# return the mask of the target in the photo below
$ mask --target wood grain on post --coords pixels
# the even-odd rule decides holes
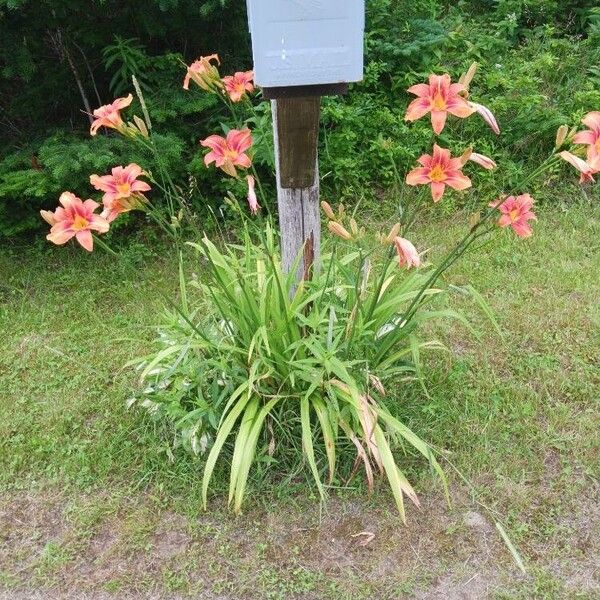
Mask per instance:
[[[317,149],[320,109],[320,97],[303,97],[301,98],[281,98],[272,102],[278,205],[281,239],[282,265],[284,272],[290,271],[297,256],[302,255],[297,274],[298,280],[309,277],[311,269],[318,268],[320,253],[320,217],[318,156]]]

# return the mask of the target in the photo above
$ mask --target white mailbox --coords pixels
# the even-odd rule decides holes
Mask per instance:
[[[255,83],[264,88],[282,88],[302,86],[322,86],[360,81],[363,77],[363,48],[365,0],[247,0],[254,61]]]

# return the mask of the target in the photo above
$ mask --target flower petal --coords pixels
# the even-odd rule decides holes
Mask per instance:
[[[466,118],[476,112],[474,108],[470,106],[464,99],[459,97],[448,101],[447,106],[447,111],[453,115],[460,118]]]
[[[434,132],[439,135],[444,128],[447,116],[447,112],[445,111],[431,110],[431,117],[432,127]]]
[[[449,171],[446,178],[444,183],[456,190],[463,190],[471,187],[472,183],[469,178],[458,171]]]
[[[573,142],[577,144],[594,144],[599,135],[593,131],[589,130],[585,130],[577,133],[573,138]]]
[[[251,132],[248,128],[243,130],[230,130],[227,136],[226,141],[228,146],[233,149],[239,153],[243,153],[252,146],[252,137]]]
[[[131,184],[131,191],[138,192],[150,191],[151,190],[151,186],[147,183],[143,181],[136,181]]]
[[[430,90],[429,85],[420,83],[422,84],[417,84],[412,86],[407,89],[407,92],[415,95],[422,98],[429,96]]]
[[[414,121],[420,119],[430,111],[430,101],[426,98],[417,98],[410,103],[407,110],[405,117],[405,121]]]
[[[76,232],[75,236],[80,245],[85,249],[90,252],[93,250],[93,238],[92,234],[90,230],[86,229],[87,230],[83,230]]]
[[[42,210],[40,210],[40,214],[45,221],[52,226],[56,224],[56,220],[55,215],[52,211]]]
[[[207,167],[213,162],[217,162],[215,161],[220,157],[213,151],[211,151],[204,156],[204,162]]]
[[[244,168],[248,168],[251,167],[252,163],[251,159],[245,154],[240,154],[233,162],[234,165]]]
[[[92,229],[100,233],[106,233],[109,229],[109,224],[104,217],[100,215],[94,214],[90,220],[89,229]]]
[[[519,221],[512,223],[512,227],[516,234],[521,238],[526,238],[531,236],[533,232],[531,226],[525,221]]]
[[[58,223],[54,226],[53,226],[50,232],[46,237],[47,240],[57,245],[63,245],[73,237],[76,233],[65,223]]]
[[[432,182],[431,185],[432,198],[434,202],[439,201],[443,195],[445,190],[445,184],[441,182]]]
[[[127,107],[132,103],[133,99],[133,98],[132,94],[128,94],[128,96],[121,98],[116,99],[113,103],[113,107],[117,110],[121,110]]]
[[[583,184],[584,181],[594,181],[593,176],[593,169],[587,162],[573,154],[567,151],[563,151],[558,154],[564,160],[568,162],[576,168],[582,174],[580,180]]]
[[[417,167],[408,173],[406,177],[406,183],[411,186],[429,184],[430,182],[429,173],[430,169],[426,167]]]
[[[226,140],[222,136],[216,135],[212,135],[199,142],[202,146],[210,148],[214,150],[218,148],[221,149],[226,146]]]
[[[594,131],[600,132],[600,111],[592,111],[585,116],[582,120],[582,123],[586,125]]]
[[[60,205],[61,203],[65,209],[71,208],[79,199],[71,192],[63,192],[59,198]]]
[[[94,201],[95,200],[88,199],[83,202],[83,206],[87,212],[88,211],[93,212],[99,205],[100,204]]]

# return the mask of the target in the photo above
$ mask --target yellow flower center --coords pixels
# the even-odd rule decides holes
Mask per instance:
[[[447,107],[445,99],[438,91],[431,102],[431,109],[437,111],[444,111]]]
[[[131,187],[129,183],[123,183],[115,185],[120,195],[127,196],[130,194],[131,188],[130,190]]]
[[[595,143],[595,147],[599,154],[600,152],[600,136],[599,136]]]
[[[431,181],[436,182],[441,182],[446,179],[446,175],[444,170],[441,166],[437,165],[431,169],[429,173],[429,177]]]
[[[519,211],[518,209],[514,209],[509,212],[509,217],[513,223],[514,222],[517,221],[519,217]]]
[[[238,158],[238,154],[235,150],[229,149],[225,151],[225,157],[231,160],[235,160]]]
[[[75,231],[80,231],[88,228],[89,225],[89,221],[83,217],[77,214],[73,222],[72,229],[77,230]]]

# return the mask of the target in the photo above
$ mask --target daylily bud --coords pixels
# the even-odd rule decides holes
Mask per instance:
[[[342,239],[347,241],[352,239],[352,235],[339,223],[330,221],[328,224],[328,228],[331,233],[341,238]]]
[[[491,170],[497,167],[497,164],[490,158],[484,155],[476,153],[472,153],[469,158],[469,160],[476,163],[485,169]]]
[[[332,220],[336,220],[336,217],[329,203],[325,201],[321,201],[321,207],[327,217],[328,218]]]
[[[135,139],[141,135],[144,137],[142,132],[132,123],[126,123],[124,127],[118,130],[123,136],[131,139]]]
[[[350,221],[350,228],[353,235],[356,236],[358,233],[358,226],[356,220],[353,218],[351,218]]]
[[[339,217],[342,217],[344,215],[345,211],[345,206],[342,204],[340,204],[338,208],[338,213]]]
[[[492,112],[486,107],[480,104],[472,102],[468,102],[469,106],[475,110],[484,120],[492,130],[492,131],[498,135],[500,134],[500,130],[496,120]]]
[[[56,221],[55,215],[52,211],[42,210],[41,209],[40,213],[42,217],[48,224],[52,226],[55,225]]]
[[[393,225],[393,226],[388,235],[383,237],[383,241],[386,243],[391,243],[393,242],[395,237],[397,237],[401,226],[399,222],[398,222]]]
[[[463,166],[467,163],[471,156],[473,152],[473,148],[467,148],[460,157],[461,163]]]
[[[569,132],[567,138],[569,140],[575,136],[578,130],[578,128],[577,126],[573,126]]]
[[[149,133],[147,127],[145,123],[141,118],[134,114],[133,119],[140,133],[143,137],[147,138],[149,137]]]
[[[252,215],[256,215],[261,207],[259,205],[255,190],[255,178],[249,174],[246,178],[247,179],[248,191],[247,199],[248,201],[250,211]]]
[[[476,73],[478,66],[476,62],[473,62],[466,73],[461,76],[459,80],[459,83],[463,84],[468,91],[470,83],[471,83]]]
[[[557,149],[561,147],[565,141],[569,131],[568,127],[565,125],[561,125],[558,129],[556,134],[555,147]]]

